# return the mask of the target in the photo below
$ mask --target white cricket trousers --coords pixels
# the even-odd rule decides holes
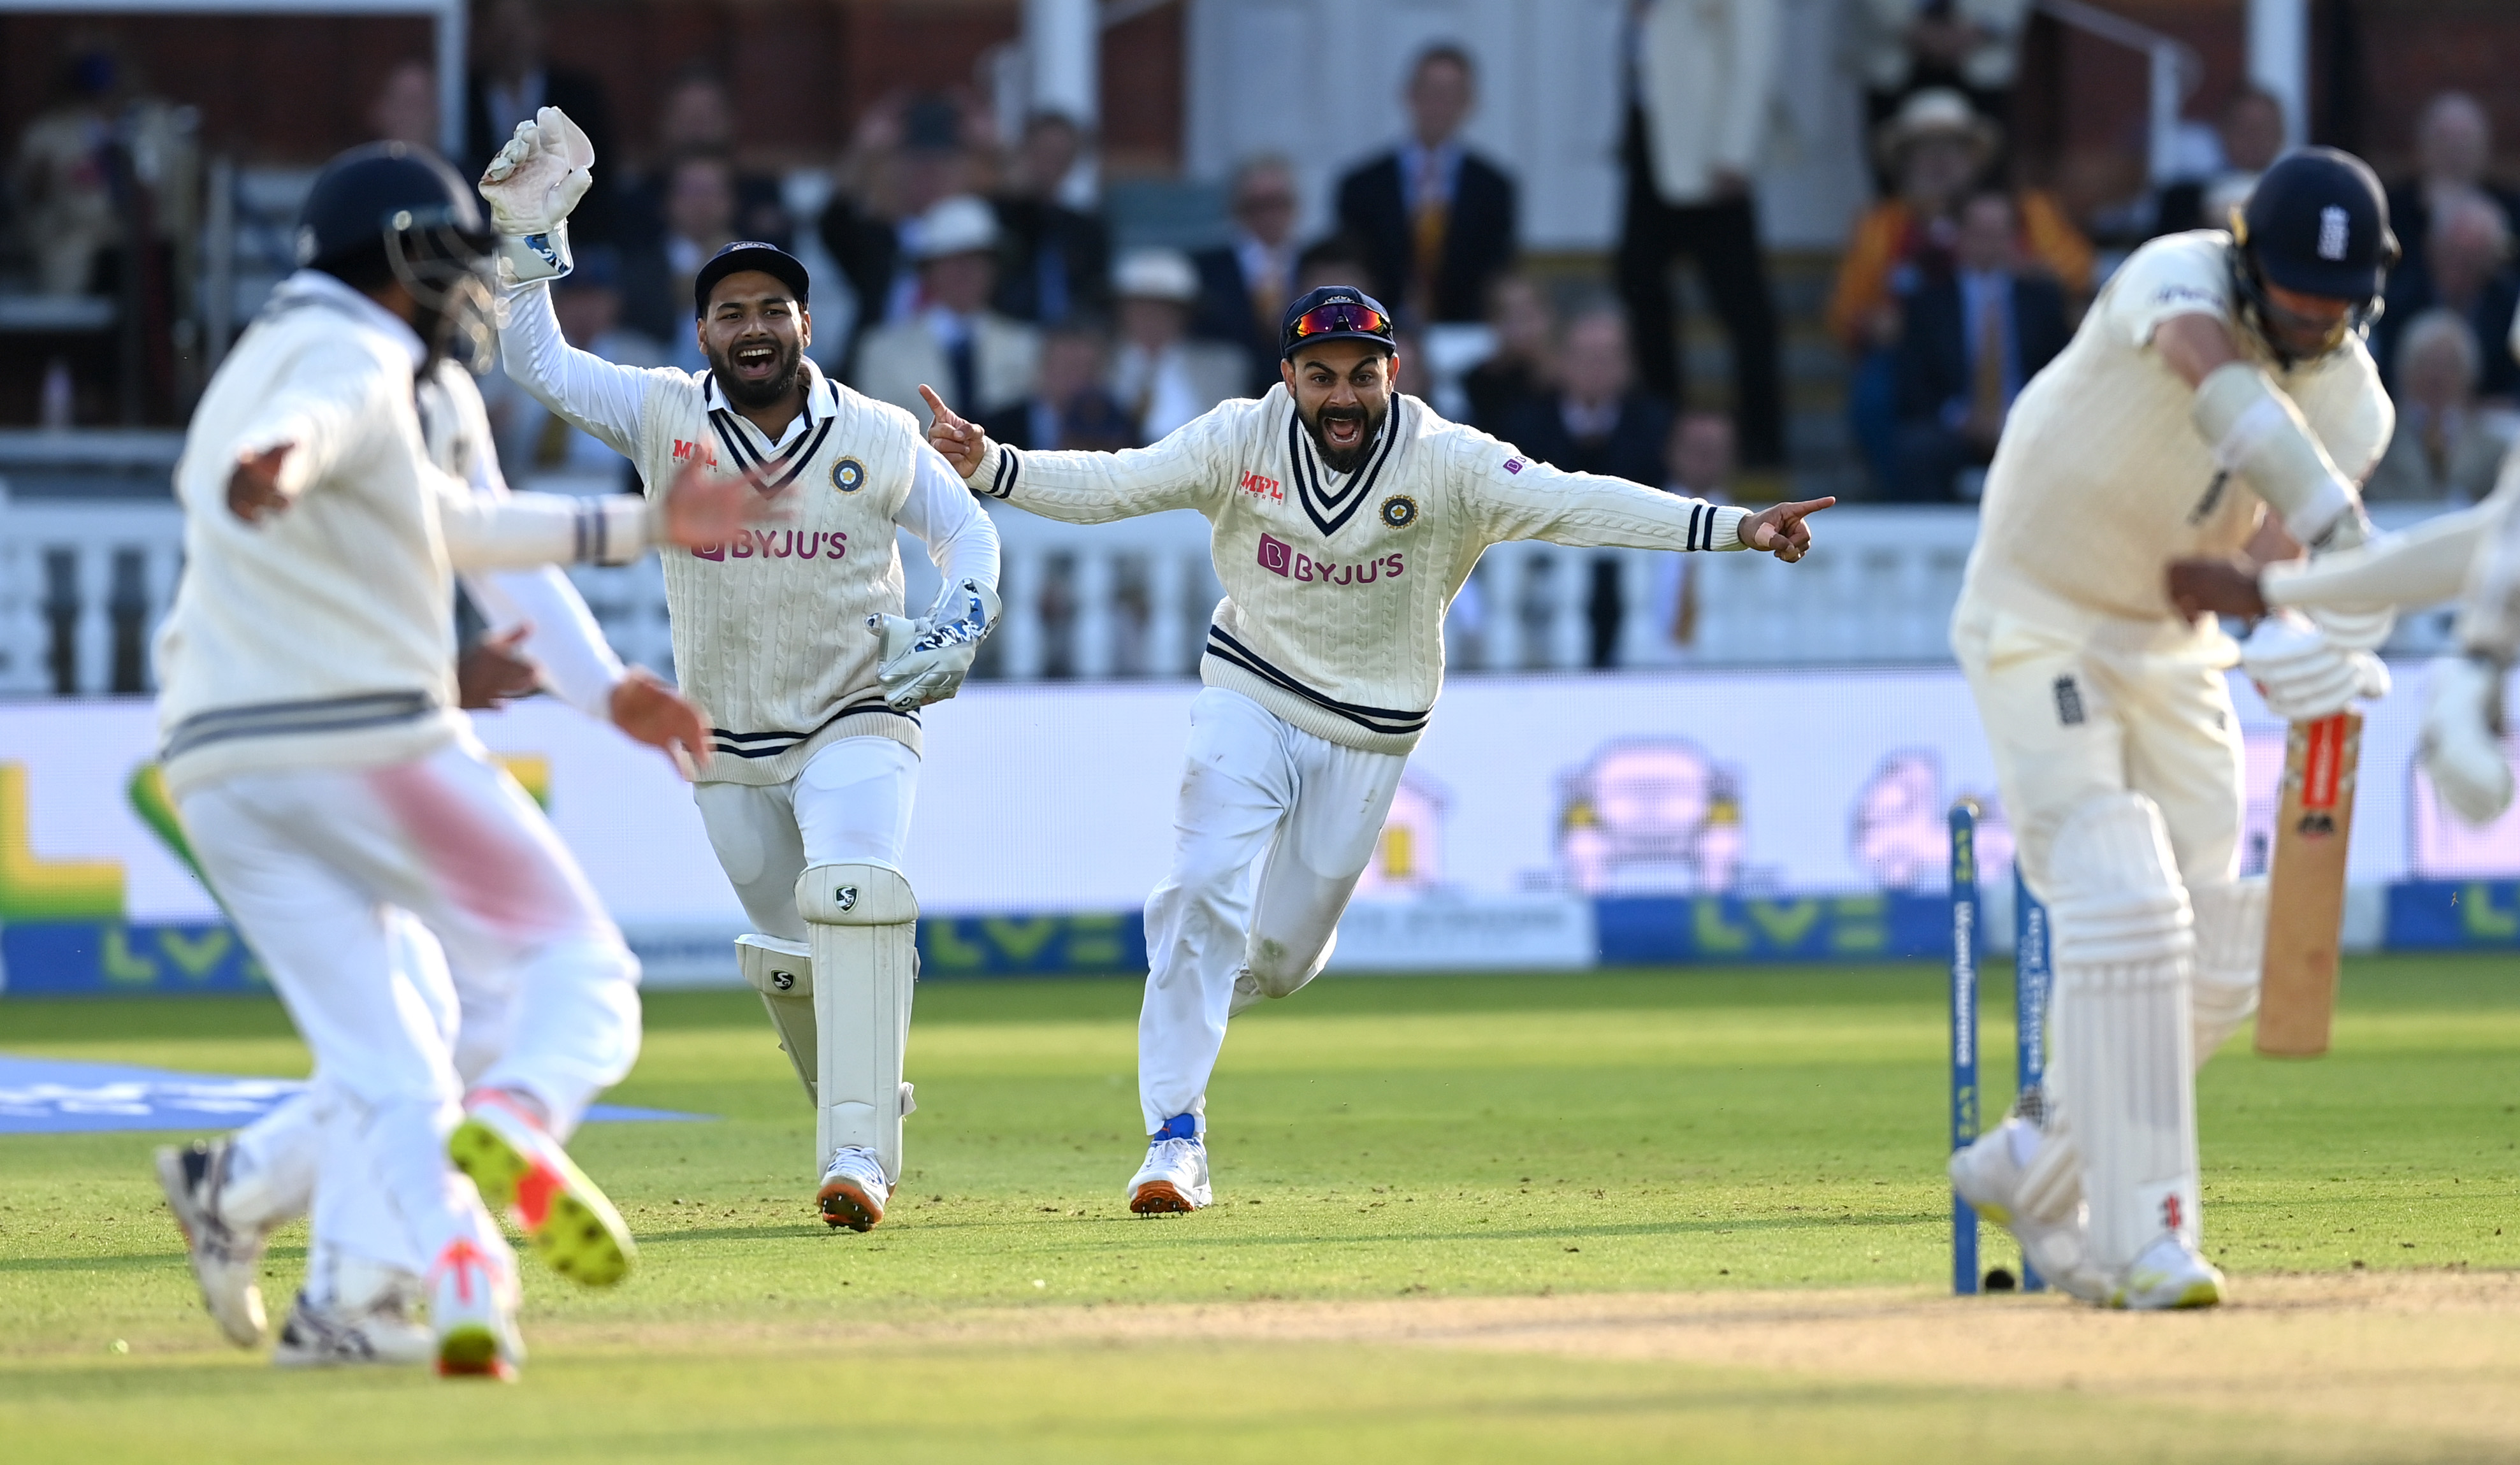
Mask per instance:
[[[1952,644],[1976,700],[1996,765],[2004,811],[2016,843],[2016,857],[2033,890],[2048,898],[2049,858],[2057,832],[2075,809],[2095,794],[2130,791],[2146,795],[2161,812],[2182,882],[2190,887],[2228,883],[2237,876],[2244,803],[2244,742],[2223,670],[2189,658],[2101,648],[2010,611],[1964,603],[1955,618]]]
[[[795,884],[805,867],[827,864],[871,864],[900,871],[917,789],[919,756],[903,743],[880,735],[837,738],[815,753],[793,780],[767,786],[706,781],[694,786],[694,797],[715,852],[756,932],[791,941],[807,941],[807,928],[795,906]]]
[[[184,826],[210,884],[260,959],[314,1055],[320,1088],[330,1105],[315,1203],[319,1228],[355,1253],[396,1263],[434,1257],[456,1238],[502,1245],[472,1185],[447,1165],[443,1144],[460,1117],[461,1083],[452,1056],[452,996],[445,969],[398,928],[407,911],[456,961],[513,998],[502,1044],[477,1083],[530,1094],[565,1136],[597,1092],[626,1075],[639,1050],[638,964],[539,809],[468,738],[418,761],[375,767],[241,774],[190,791],[178,801]],[[355,1195],[362,1186],[386,1205],[406,1246],[373,1233],[383,1220],[358,1217]]]
[[[1238,691],[1207,687],[1193,697],[1188,754],[1176,813],[1176,842],[1170,871],[1147,902],[1146,924],[1149,968],[1140,1026],[1141,1096],[1148,1133],[1184,1113],[1195,1115],[1203,1133],[1205,1089],[1222,1046],[1239,977],[1247,970],[1259,996],[1285,997],[1316,975],[1328,957],[1338,919],[1372,855],[1406,764],[1406,755],[1359,751],[1295,729]]]

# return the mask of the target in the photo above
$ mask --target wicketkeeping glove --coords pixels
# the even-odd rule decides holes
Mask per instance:
[[[2260,690],[2271,712],[2289,723],[2316,721],[2343,711],[2358,699],[2385,697],[2391,684],[2386,666],[2369,650],[2344,648],[2296,612],[2284,611],[2265,618],[2242,645],[2241,665]]]
[[[2465,821],[2480,826],[2493,821],[2509,806],[2513,793],[2513,775],[2502,746],[2501,669],[2485,660],[2463,656],[2443,658],[2433,666],[2429,698],[2422,726],[2419,759],[2443,800]]]
[[[903,712],[955,696],[966,679],[982,643],[999,619],[1003,604],[994,589],[968,578],[946,590],[928,615],[915,620],[880,614],[869,616],[868,625],[883,644],[878,673],[886,703]]]
[[[573,266],[564,220],[591,187],[594,151],[585,133],[558,108],[544,107],[533,119],[518,123],[511,139],[492,159],[477,185],[499,235],[499,273],[503,284],[512,285],[565,276]]]

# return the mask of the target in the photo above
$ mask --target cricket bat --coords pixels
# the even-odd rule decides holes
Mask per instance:
[[[2348,854],[2362,718],[2351,710],[2290,727],[2271,866],[2267,928],[2255,1043],[2258,1052],[2275,1056],[2313,1057],[2327,1051],[2337,986]]]

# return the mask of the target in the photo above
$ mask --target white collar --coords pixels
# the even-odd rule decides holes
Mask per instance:
[[[329,274],[312,268],[301,268],[274,287],[274,304],[285,304],[295,298],[320,300],[347,311],[370,327],[390,336],[407,350],[415,373],[426,363],[428,353],[427,344],[410,325],[367,295]]]
[[[799,362],[799,379],[804,391],[803,409],[777,441],[768,444],[774,449],[796,435],[800,431],[835,414],[836,404],[822,373],[809,357]],[[767,434],[733,409],[712,369],[702,372],[703,410],[712,413],[723,410],[745,429],[767,441]]]

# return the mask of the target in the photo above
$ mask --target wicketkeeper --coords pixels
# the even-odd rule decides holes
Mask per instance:
[[[1138,1214],[1192,1211],[1210,1204],[1204,1093],[1232,1015],[1304,987],[1328,959],[1337,921],[1373,850],[1409,753],[1428,724],[1442,680],[1444,612],[1489,545],[1514,540],[1692,551],[1763,550],[1795,561],[1811,542],[1803,519],[1833,500],[1786,504],[1757,512],[1676,496],[1618,479],[1560,471],[1393,390],[1398,355],[1388,313],[1361,290],[1336,286],[1313,290],[1289,305],[1282,324],[1282,382],[1259,399],[1227,401],[1149,448],[1117,453],[1023,453],[989,440],[928,390],[929,438],[976,490],[1052,518],[1090,523],[1188,507],[1213,522],[1213,559],[1226,591],[1209,629],[1179,802],[1172,868],[1146,908],[1150,970],[1141,1017],[1141,1098],[1150,1148],[1127,1190]]]
[[[2184,615],[2166,594],[2165,570],[2181,556],[2228,555],[2275,528],[2319,555],[2359,546],[2368,534],[2357,488],[2389,438],[2394,415],[2362,338],[2397,251],[2378,182],[2360,160],[2329,149],[2292,154],[2265,173],[2231,231],[2196,230],[2148,243],[2110,281],[2066,350],[2020,392],[1994,459],[1953,638],[1991,743],[2024,878],[2052,913],[2052,1061],[2046,1088],[1950,1164],[1962,1197],[2014,1231],[2039,1271],[2082,1298],[2138,1310],[2214,1305],[2226,1284],[2203,1253],[2192,1074],[2255,1008],[2268,911],[2264,878],[2239,879],[2243,746],[2224,674],[2236,652],[2212,618]],[[2387,611],[2323,610],[2266,622],[2236,653],[2278,717],[2313,722],[2388,688],[2374,651],[2392,624]]]
[[[714,849],[756,930],[736,943],[742,974],[757,990],[817,1113],[818,1204],[827,1222],[865,1231],[878,1222],[901,1171],[902,1120],[912,1103],[902,1073],[916,970],[916,901],[901,866],[920,764],[920,707],[954,696],[998,616],[996,529],[906,413],[827,378],[802,353],[812,339],[808,271],[794,256],[764,243],[732,243],[700,266],[694,281],[695,334],[710,368],[701,374],[615,366],[564,342],[549,298],[549,282],[569,270],[565,218],[592,179],[593,148],[566,115],[549,107],[519,127],[480,181],[500,237],[505,370],[547,408],[631,459],[652,493],[691,463],[719,477],[752,474],[792,501],[788,520],[710,548],[663,556],[677,676],[712,719],[713,759],[694,790]],[[926,542],[946,589],[923,618],[906,620],[896,527]]]

